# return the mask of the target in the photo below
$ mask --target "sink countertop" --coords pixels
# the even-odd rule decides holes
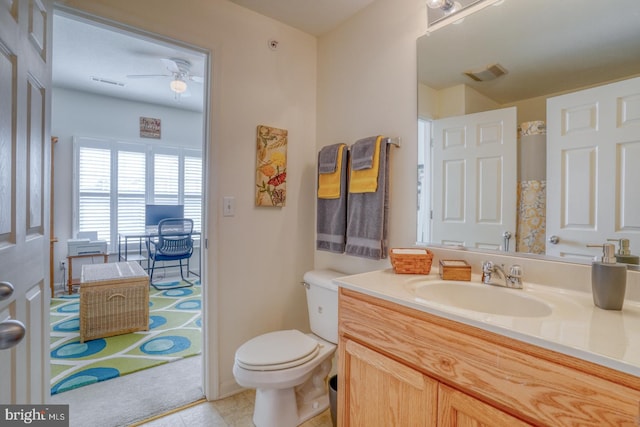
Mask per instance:
[[[499,288],[504,291],[522,293],[545,302],[553,308],[553,313],[545,317],[513,317],[472,311],[424,300],[411,293],[409,289],[415,282],[441,280],[437,273],[426,275],[395,274],[392,269],[388,269],[342,277],[334,280],[339,286],[445,318],[493,332],[588,361],[636,376],[640,376],[640,303],[626,300],[622,311],[603,310],[594,305],[591,293],[580,292],[525,282],[523,290]],[[474,274],[470,283],[482,286],[479,276]]]

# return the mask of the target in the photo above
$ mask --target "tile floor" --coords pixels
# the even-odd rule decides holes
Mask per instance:
[[[136,427],[253,427],[252,417],[255,394],[255,390],[248,390],[225,399],[211,402],[203,402],[156,419],[136,425]],[[301,427],[332,427],[332,423],[329,408],[326,411],[304,423]]]

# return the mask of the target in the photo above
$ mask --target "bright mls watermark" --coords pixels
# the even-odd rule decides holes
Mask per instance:
[[[21,426],[62,427],[69,427],[69,405],[0,405],[0,425],[4,427]]]

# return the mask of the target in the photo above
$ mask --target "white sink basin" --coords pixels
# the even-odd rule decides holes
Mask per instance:
[[[461,309],[484,313],[516,317],[547,317],[553,312],[550,305],[527,294],[522,290],[517,290],[475,283],[454,281],[441,281],[437,280],[415,282],[407,285],[408,291],[414,295],[418,301],[430,302]]]

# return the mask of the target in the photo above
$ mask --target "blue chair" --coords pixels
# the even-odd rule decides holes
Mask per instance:
[[[158,224],[158,235],[157,240],[147,239],[147,248],[149,256],[152,262],[150,270],[150,283],[156,290],[161,290],[181,288],[193,286],[193,283],[185,279],[183,271],[183,260],[187,260],[187,274],[189,267],[189,260],[193,253],[193,241],[192,237],[193,225],[193,220],[186,218],[168,218],[161,220]],[[166,287],[158,288],[153,283],[153,277],[155,266],[157,261],[179,261],[180,271],[182,281],[187,283],[172,287]]]

